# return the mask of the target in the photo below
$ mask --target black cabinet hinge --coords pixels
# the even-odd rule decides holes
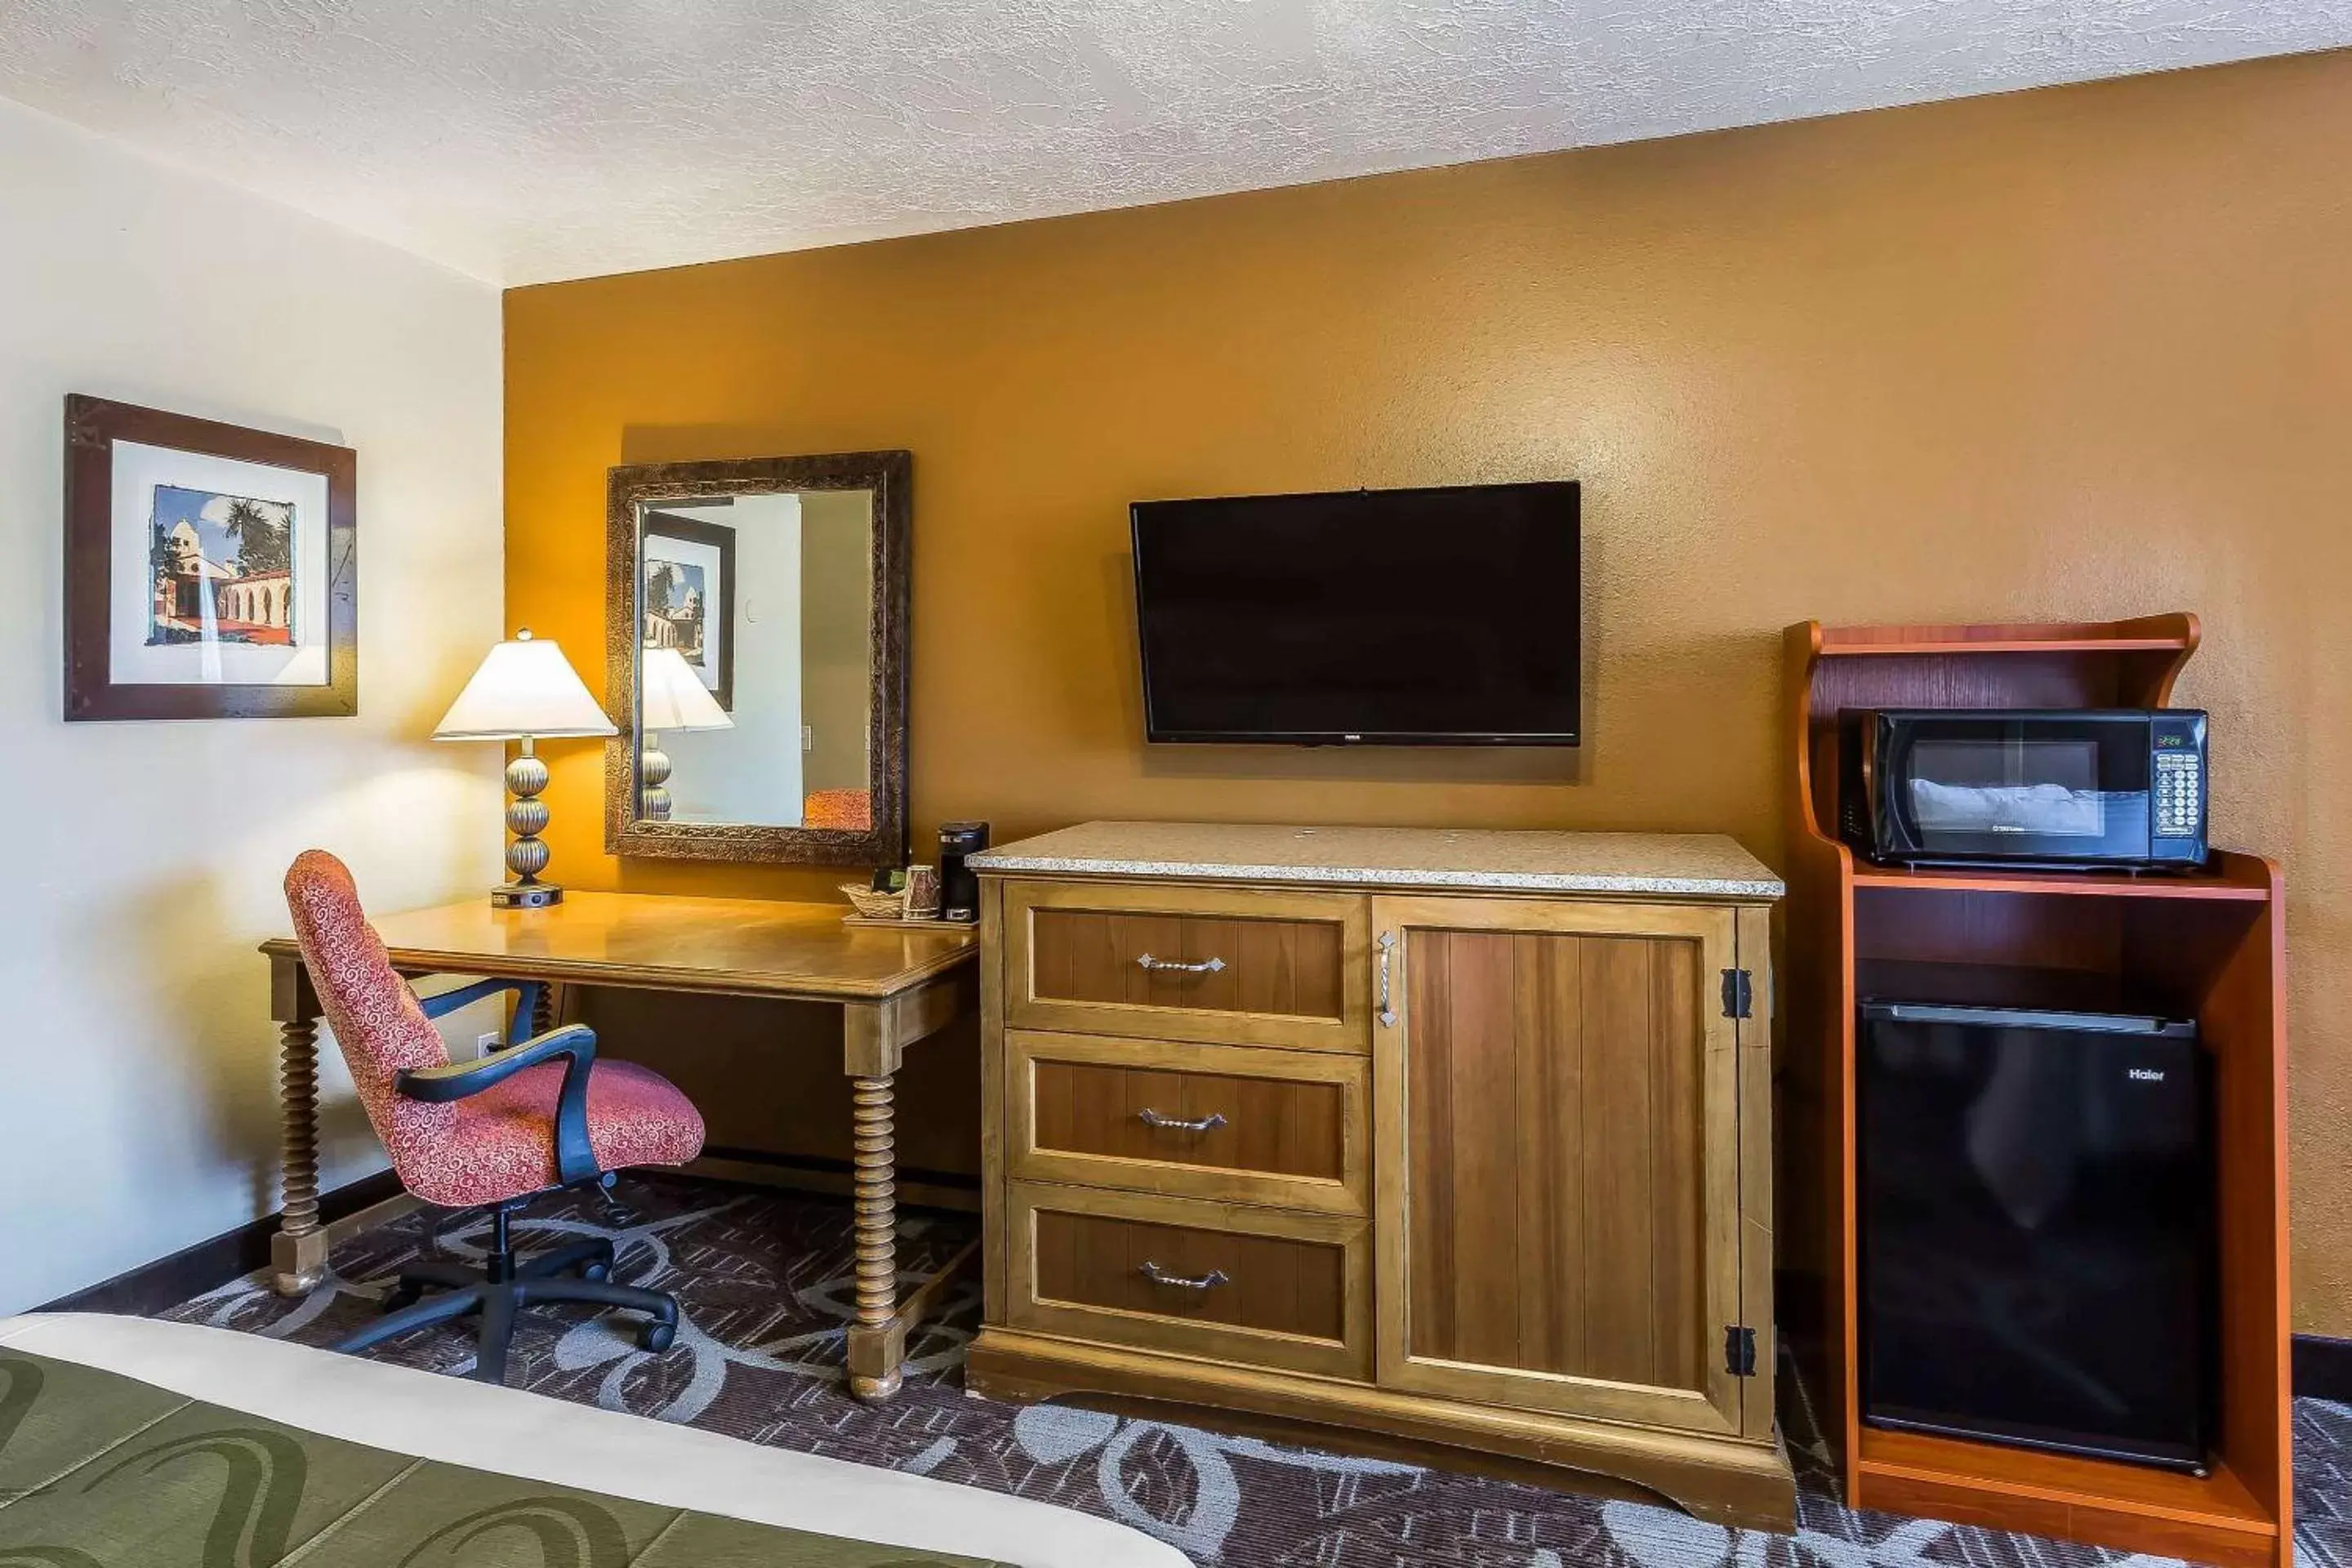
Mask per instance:
[[[1747,970],[1727,968],[1722,971],[1721,994],[1724,1016],[1737,1020],[1752,1016],[1753,989],[1751,973]]]
[[[1745,1377],[1755,1376],[1757,1350],[1755,1331],[1748,1326],[1733,1325],[1726,1329],[1726,1358],[1727,1370],[1732,1375]]]

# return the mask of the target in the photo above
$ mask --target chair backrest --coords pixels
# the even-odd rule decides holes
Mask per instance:
[[[442,1039],[405,981],[394,970],[384,946],[366,920],[352,876],[336,856],[314,848],[299,855],[286,876],[284,887],[296,933],[323,1013],[348,1065],[363,1108],[404,1181],[410,1161],[430,1155],[448,1135],[455,1120],[455,1106],[407,1100],[396,1092],[397,1073],[445,1065],[449,1059]]]

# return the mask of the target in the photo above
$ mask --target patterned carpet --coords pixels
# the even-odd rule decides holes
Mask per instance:
[[[1183,1426],[1048,1406],[1024,1408],[963,1397],[960,1360],[980,1314],[975,1284],[913,1342],[907,1388],[893,1404],[873,1410],[847,1397],[841,1362],[851,1294],[849,1213],[845,1205],[682,1181],[625,1178],[620,1194],[635,1215],[617,1224],[592,1199],[552,1198],[517,1226],[526,1247],[607,1234],[621,1248],[617,1279],[676,1291],[684,1310],[676,1346],[657,1357],[585,1308],[529,1313],[515,1346],[509,1382],[545,1394],[683,1422],[753,1441],[939,1477],[1109,1516],[1169,1542],[1198,1563],[1252,1568],[2078,1568],[2161,1561],[1936,1522],[1848,1512],[1808,1479],[1795,1536],[1726,1531],[1673,1510],[1222,1436]],[[257,1275],[187,1303],[167,1315],[310,1343],[328,1343],[369,1320],[393,1268],[433,1250],[478,1262],[486,1220],[419,1214],[340,1247],[329,1283],[299,1304],[277,1299]],[[2305,1568],[2352,1568],[2352,1407],[2305,1399],[2297,1407],[2299,1559]],[[972,1220],[916,1214],[901,1220],[901,1268],[919,1278],[970,1238]],[[467,1329],[424,1330],[373,1352],[379,1359],[457,1374],[473,1364]],[[1801,1474],[1819,1458],[1792,1434]]]

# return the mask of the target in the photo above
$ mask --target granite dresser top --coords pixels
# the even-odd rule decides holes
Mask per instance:
[[[1779,899],[1786,889],[1772,871],[1726,835],[1701,835],[1096,821],[999,847],[970,858],[971,867],[988,871],[1401,888],[1459,888],[1508,891],[1648,894],[1758,900]]]

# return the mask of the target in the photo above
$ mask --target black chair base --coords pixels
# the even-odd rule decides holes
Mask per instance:
[[[649,1321],[638,1326],[636,1336],[641,1348],[658,1354],[674,1344],[678,1310],[675,1297],[650,1289],[610,1283],[614,1245],[602,1238],[570,1244],[528,1258],[517,1258],[508,1223],[515,1203],[493,1209],[493,1237],[484,1268],[477,1270],[448,1263],[424,1262],[403,1268],[383,1305],[387,1316],[331,1347],[339,1352],[354,1353],[416,1329],[474,1314],[480,1316],[475,1380],[503,1384],[518,1311],[530,1305],[591,1304],[646,1313]]]

